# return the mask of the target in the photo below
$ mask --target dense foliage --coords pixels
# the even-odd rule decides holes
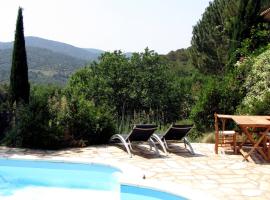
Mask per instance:
[[[60,124],[58,124],[57,116],[57,112],[50,110],[51,104],[48,104],[48,99],[54,94],[55,90],[54,88],[44,87],[40,88],[35,88],[31,91],[31,95],[29,105],[18,105],[16,111],[16,124],[8,133],[4,140],[7,145],[15,146],[20,147],[43,148],[51,148],[55,146],[61,146],[60,142],[63,137],[63,126]]]
[[[191,58],[194,66],[204,73],[211,74],[220,74],[224,75],[228,69],[230,69],[241,56],[245,56],[261,46],[267,44],[269,41],[269,23],[264,22],[260,16],[260,12],[268,6],[270,5],[270,0],[213,0],[206,9],[201,19],[193,29],[193,35],[191,43],[192,44],[191,51]]]
[[[230,40],[230,36],[233,29],[231,28],[232,24],[233,17],[237,14],[237,4],[240,0],[215,0],[209,4],[204,13],[201,20],[196,25],[193,30],[193,34],[191,44],[191,58],[194,65],[197,68],[202,72],[208,74],[215,74],[219,73],[224,74],[226,63],[228,59],[228,55]]]
[[[115,133],[114,121],[113,121],[111,113],[103,108],[95,107],[91,101],[87,101],[83,99],[75,97],[71,100],[67,99],[63,89],[53,86],[35,86],[32,87],[29,105],[21,105],[17,108],[16,117],[16,125],[6,133],[6,137],[4,139],[4,143],[11,146],[23,147],[52,149],[70,146],[83,146],[93,144],[107,143],[111,135]]]
[[[111,53],[106,53],[102,55],[98,63],[95,63],[79,71],[72,76],[68,84],[67,91],[70,96],[81,96],[88,100],[92,100],[96,106],[100,106],[109,105],[114,112],[117,120],[119,131],[122,131],[123,127],[135,123],[155,123],[161,125],[175,121],[180,118],[181,108],[187,97],[185,93],[188,88],[184,88],[182,83],[169,69],[168,62],[163,58],[154,52],[147,49],[142,53],[135,53],[130,57],[126,57],[122,52],[118,51]]]
[[[270,41],[270,26],[269,22],[263,20],[260,15],[260,11],[270,6],[270,1],[264,0],[240,0],[234,1],[216,0],[210,3],[202,18],[194,28],[193,33],[191,52],[191,58],[194,65],[201,72],[211,77],[202,88],[202,90],[195,104],[192,108],[191,117],[194,121],[198,130],[205,131],[213,127],[213,116],[214,112],[230,114],[236,113],[237,108],[243,113],[263,113],[247,109],[247,105],[252,106],[251,98],[252,94],[257,94],[257,89],[262,86],[261,80],[265,73],[266,68],[264,67],[266,60],[253,65],[258,55],[263,52]],[[265,91],[260,90],[264,97],[261,96],[261,102],[256,101],[256,110],[260,107],[266,108],[265,113],[269,113],[269,107],[266,106],[267,96],[266,90],[269,86],[264,81],[264,87]],[[251,82],[261,84],[260,86],[251,86]],[[259,61],[263,59],[258,57]]]
[[[249,59],[252,59],[252,63],[250,72],[247,76],[246,80],[243,86],[247,91],[246,95],[243,99],[237,111],[241,113],[246,113],[255,115],[257,114],[266,115],[270,115],[270,59],[270,47],[264,52],[257,56]],[[238,65],[239,68],[243,67],[247,65],[245,60],[245,62]]]

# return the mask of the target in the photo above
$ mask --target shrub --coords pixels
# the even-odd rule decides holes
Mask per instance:
[[[214,112],[217,112],[219,108],[219,104],[222,96],[218,82],[216,79],[210,79],[207,84],[206,84],[197,101],[191,112],[191,118],[194,122],[198,131],[204,131],[212,127],[213,122],[213,116]]]
[[[16,123],[8,133],[4,139],[4,143],[10,146],[47,149],[55,149],[70,146],[81,146],[104,143],[108,142],[111,135],[115,133],[114,121],[110,111],[107,107],[95,107],[92,101],[87,100],[83,97],[74,95],[67,98],[66,97],[60,88],[49,86],[34,86],[31,91],[31,95],[29,105],[21,105],[16,108]]]
[[[236,69],[232,72],[228,72],[225,77],[219,78],[210,78],[203,88],[201,93],[195,105],[192,110],[191,114],[191,118],[194,122],[198,131],[201,132],[207,131],[214,128],[214,112],[221,113],[230,114],[234,114],[237,107],[243,98],[245,94],[245,90],[242,86],[242,83],[246,76],[246,72],[244,70]]]
[[[115,132],[114,122],[111,113],[107,109],[100,107],[95,107],[93,102],[87,100],[81,97],[73,97],[68,103],[68,109],[66,117],[66,125],[67,123],[69,133],[75,142],[80,142],[80,145],[89,145],[96,144],[107,143],[109,139]]]
[[[247,93],[243,100],[239,106],[238,109],[238,113],[247,114],[265,114],[270,113],[269,105],[270,87],[270,58],[269,60],[270,54],[270,49],[268,48],[269,49],[262,53],[258,56],[253,58],[253,65],[251,66],[251,70],[246,79],[244,86],[247,92]]]
[[[53,112],[50,108],[51,105],[48,102],[49,98],[56,98],[60,95],[56,95],[62,90],[52,87],[44,87],[38,86],[32,88],[30,100],[29,105],[25,105],[21,104],[16,109],[15,120],[15,124],[5,137],[4,142],[6,145],[20,147],[53,149],[63,147],[64,128],[58,121],[57,117],[57,113]]]

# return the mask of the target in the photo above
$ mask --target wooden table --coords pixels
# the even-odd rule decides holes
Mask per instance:
[[[256,150],[262,155],[265,160],[270,160],[270,155],[265,154],[264,152],[259,146],[264,140],[265,139],[267,134],[270,130],[270,116],[250,116],[230,115],[226,115],[218,114],[217,116],[222,119],[224,120],[228,119],[232,119],[242,130],[247,137],[242,143],[240,146],[240,151],[243,155],[244,156],[244,160],[248,160],[248,159],[253,151]],[[253,145],[250,151],[246,153],[247,152],[244,152],[242,147],[246,142],[248,139],[252,144]],[[259,137],[257,141],[253,139],[252,133],[257,133],[258,135]],[[258,133],[259,132],[253,132],[254,128],[255,130],[256,128],[260,128],[264,131]]]

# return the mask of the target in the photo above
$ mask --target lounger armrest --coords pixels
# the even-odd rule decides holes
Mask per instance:
[[[141,128],[135,127],[135,129],[145,131],[153,130],[153,131],[157,129],[158,128]]]

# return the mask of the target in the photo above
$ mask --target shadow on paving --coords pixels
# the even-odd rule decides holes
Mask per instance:
[[[270,162],[264,159],[260,153],[255,150],[250,156],[249,160],[254,163],[256,164],[265,165],[270,165]],[[234,156],[233,155],[242,155],[239,151],[237,154],[236,154],[231,150],[225,149],[223,150],[225,154],[230,156],[230,155]],[[250,150],[250,147],[244,147],[244,151],[247,152]],[[248,162],[250,161],[245,161],[243,156],[242,156],[240,161],[244,162]]]
[[[181,143],[176,144],[178,145],[172,144],[169,145],[170,150],[168,152],[172,154],[176,154],[175,155],[187,158],[192,157],[207,157],[207,156],[196,152],[195,150],[194,154],[195,153],[194,155],[190,153],[189,149],[188,148],[184,148],[183,145],[185,144]]]
[[[136,155],[134,156],[139,156],[147,159],[151,159],[164,158],[162,157],[166,158],[165,154],[162,152],[159,154],[161,155],[157,155],[154,148],[153,147],[151,151],[150,148],[151,147],[147,147],[140,145],[135,144],[133,145],[132,146],[133,150],[131,152],[133,156]],[[129,157],[128,153],[126,151],[125,147],[123,145],[119,144],[114,144],[115,147],[117,147],[123,151],[125,151],[127,156],[128,157]]]
[[[132,155],[134,155],[149,159],[166,158],[164,159],[171,157],[169,156],[171,155],[167,156],[159,149],[160,151],[160,155],[157,155],[153,148],[151,151],[149,147],[147,147],[140,145],[133,145],[132,148],[133,148]],[[170,149],[172,149],[168,152],[171,154],[174,154],[178,156],[187,158],[196,157],[206,157],[206,155],[200,154],[195,152],[195,155],[193,155],[186,149],[176,145],[171,146],[170,144]],[[120,144],[116,144],[113,146],[115,146],[122,150],[126,152],[126,150],[124,146]],[[128,154],[127,152],[127,156],[129,156]]]

